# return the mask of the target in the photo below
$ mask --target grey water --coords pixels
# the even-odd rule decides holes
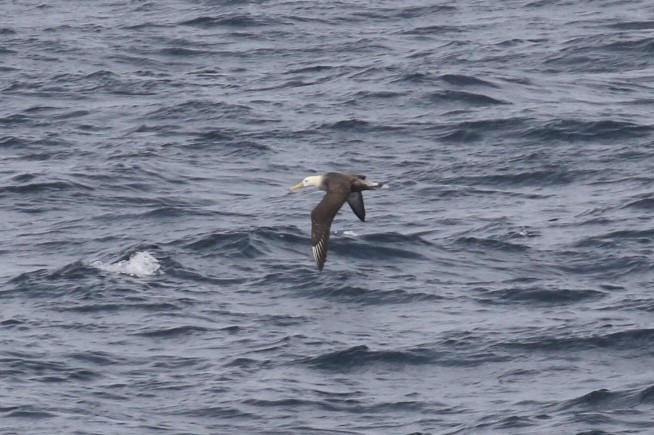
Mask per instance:
[[[654,409],[654,55],[654,4],[644,0],[375,1],[345,2],[182,0],[6,1],[0,3],[0,429],[2,434],[257,434],[651,434]],[[331,171],[361,173],[389,188],[364,193],[368,219],[362,224],[346,206],[335,219],[325,271],[318,272],[310,254],[310,214],[323,192],[288,193],[288,188],[308,175]]]

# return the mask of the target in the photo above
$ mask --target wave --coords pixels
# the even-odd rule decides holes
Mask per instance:
[[[639,124],[634,122],[608,119],[602,120],[559,119],[545,121],[531,118],[517,117],[471,121],[465,121],[426,128],[430,130],[435,130],[441,140],[459,142],[474,142],[486,138],[500,136],[504,141],[508,138],[516,140],[523,140],[527,139],[539,143],[560,143],[602,141],[611,141],[633,139],[648,137],[653,130],[652,126]],[[504,104],[503,100],[487,99],[483,94],[459,93],[460,102],[472,105],[499,104]],[[448,104],[447,92],[438,92],[436,101],[444,97],[443,104]]]
[[[627,30],[631,31],[636,30],[654,30],[654,21],[623,21],[625,22],[610,23],[606,24],[607,27],[620,30]]]
[[[338,277],[327,283],[319,282],[314,278],[307,280],[307,285],[297,286],[293,286],[297,295],[317,299],[327,299],[331,301],[342,303],[353,303],[359,305],[385,305],[408,304],[426,302],[434,302],[444,299],[439,295],[418,290],[398,289],[393,290],[379,289],[375,287],[368,288],[363,286],[345,283],[341,283],[342,279],[349,279],[349,274],[342,275],[338,273]],[[408,281],[416,277],[406,276]]]
[[[650,194],[644,194],[640,198],[630,201],[622,207],[626,208],[634,208],[648,210],[654,210],[654,196]]]
[[[356,133],[371,133],[389,131],[396,131],[403,130],[404,127],[385,124],[381,124],[355,118],[351,118],[330,123],[324,123],[317,127],[319,129],[325,129]]]
[[[177,57],[204,57],[215,54],[208,50],[195,48],[181,47],[168,47],[160,49],[156,52],[164,56]]]
[[[250,259],[277,255],[286,260],[298,253],[308,254],[310,250],[310,238],[308,233],[304,233],[294,226],[276,226],[274,227],[261,227],[213,233],[202,235],[191,241],[179,241],[188,249],[199,252],[224,257]],[[424,240],[418,235],[404,235],[397,233],[375,233],[356,237],[333,235],[330,244],[330,252],[334,255],[353,258],[361,258],[373,260],[393,259],[424,260],[427,256],[424,251],[430,247],[431,243]]]
[[[154,275],[160,272],[161,266],[158,260],[152,254],[147,251],[140,251],[133,254],[126,260],[121,260],[115,263],[107,263],[97,260],[90,263],[91,266],[100,270],[107,272],[131,275],[137,277],[145,277]]]
[[[630,244],[637,246],[648,246],[654,239],[654,229],[646,230],[618,230],[610,231],[606,233],[582,238],[571,246],[578,248],[598,248],[604,250],[609,249],[613,249],[619,246]]]
[[[2,372],[4,376],[9,375],[16,378],[25,379],[30,379],[36,382],[48,383],[59,382],[71,382],[75,383],[82,382],[91,382],[102,377],[101,371],[95,367],[91,368],[84,366],[80,366],[78,362],[73,359],[66,358],[62,360],[58,359],[48,359],[48,355],[37,352],[14,352],[11,351],[2,353],[3,370]]]
[[[361,369],[373,365],[380,364],[397,366],[426,364],[432,361],[432,357],[427,352],[418,350],[410,351],[374,351],[369,349],[368,346],[360,345],[343,350],[331,352],[314,357],[308,358],[300,362],[313,367],[325,370],[344,370]]]
[[[12,406],[0,407],[0,415],[4,418],[16,418],[34,421],[40,419],[48,419],[56,417],[58,414],[43,410],[31,405],[18,405],[16,406]],[[58,379],[54,378],[49,381],[53,382]]]
[[[461,74],[444,74],[439,77],[439,79],[449,84],[465,87],[473,87],[478,86],[483,87],[498,88],[499,86],[487,80],[482,79],[472,76]]]
[[[289,398],[272,400],[262,399],[248,399],[242,402],[249,406],[255,406],[264,408],[271,407],[290,408],[288,409],[310,408],[319,409],[330,412],[345,412],[357,414],[396,412],[414,412],[423,411],[427,408],[426,404],[416,401],[409,400],[393,402],[371,403],[359,399],[356,395],[343,394],[339,394],[335,398],[333,393],[326,393],[321,391],[314,394],[320,399],[307,399]],[[324,434],[324,430],[313,431],[305,427],[302,427],[295,431],[290,431],[290,433],[317,434],[315,435]],[[361,432],[341,430],[334,432],[343,435],[349,434],[356,435],[362,434]],[[418,435],[417,432],[412,435]],[[347,396],[347,400],[343,399]]]
[[[213,16],[202,16],[179,22],[179,26],[190,26],[210,29],[216,27],[226,27],[243,28],[265,26],[279,24],[283,24],[283,22],[265,15],[256,16],[240,14],[231,14],[233,15]]]
[[[359,91],[354,95],[356,100],[373,99],[390,99],[399,98],[407,94],[405,92],[389,91],[384,90],[374,91],[369,91]]]
[[[179,218],[189,216],[197,217],[198,216],[204,216],[208,218],[214,217],[215,213],[205,210],[199,210],[191,208],[185,205],[181,206],[160,206],[138,214],[138,216],[145,218],[154,218],[158,219],[169,218]]]
[[[112,302],[96,302],[88,304],[75,304],[59,307],[58,310],[63,312],[80,313],[118,313],[133,312],[137,311],[149,313],[154,312],[168,312],[180,310],[182,308],[181,304],[165,302],[148,302],[147,300],[135,302],[133,298],[128,301]]]
[[[81,183],[66,181],[46,181],[42,182],[35,182],[17,185],[11,185],[0,187],[0,193],[5,192],[22,194],[23,195],[38,194],[50,192],[71,191],[77,191],[81,190],[86,191],[91,191],[96,190],[92,187]],[[19,182],[35,178],[35,176],[31,174],[24,174],[14,179]]]
[[[509,349],[520,348],[531,351],[558,352],[577,352],[581,351],[602,349],[611,351],[652,355],[653,353],[650,344],[654,337],[654,329],[640,328],[636,328],[622,331],[607,333],[575,334],[566,337],[549,333],[540,337],[531,339],[501,344],[501,347],[511,348]]]
[[[563,406],[567,409],[580,407],[588,409],[589,408],[595,409],[602,408],[612,409],[624,407],[626,405],[630,395],[623,392],[610,392],[607,388],[593,391],[582,396],[569,401]]]
[[[533,126],[523,131],[522,137],[547,141],[597,141],[608,140],[615,141],[619,139],[632,139],[648,136],[652,131],[652,127],[648,125],[642,125],[632,122],[611,120],[609,119],[597,121],[576,120],[572,119],[560,119],[550,121],[541,126]]]
[[[414,242],[408,242],[399,238],[394,234],[372,234],[355,238],[339,238],[337,242],[331,241],[329,248],[330,252],[347,257],[356,258],[363,258],[371,260],[396,259],[423,260],[427,259],[427,256],[418,251],[419,246],[423,248],[431,244],[418,237],[419,245],[415,246],[410,245]],[[400,244],[402,243],[406,244],[403,248]]]
[[[104,281],[107,273],[114,275],[123,275],[127,277],[144,278],[161,274],[161,263],[147,250],[143,250],[136,248],[116,262],[79,260],[66,265],[55,270],[41,269],[22,273],[8,280],[12,287],[0,293],[0,297],[57,298],[57,309],[87,311],[102,310],[115,311],[117,308],[113,302],[108,302],[100,298],[90,298],[90,303],[87,297],[97,291],[96,297],[103,292],[97,288],[104,288],[100,283]],[[131,308],[146,307],[151,301],[142,301],[132,300],[125,305],[135,304]],[[121,294],[125,289],[121,286],[112,287],[105,289],[109,292],[115,291]],[[143,285],[148,285],[144,280]]]
[[[560,411],[571,412],[604,411],[611,411],[632,410],[637,406],[644,404],[650,405],[654,403],[654,385],[645,388],[637,389],[629,389],[612,391],[608,389],[600,389],[592,391],[583,395],[563,402],[553,406]]]
[[[652,65],[651,53],[654,48],[654,39],[646,32],[631,32],[623,38],[617,38],[612,34],[597,34],[574,37],[566,41],[563,47],[556,53],[546,58],[543,63],[558,71],[562,70],[578,72],[585,74],[594,73],[620,72],[627,70],[641,70],[648,65]],[[640,35],[648,35],[644,37]]]
[[[19,290],[24,289],[32,293],[37,293],[41,294],[41,292],[37,292],[40,284],[50,283],[54,281],[63,280],[77,280],[87,277],[89,272],[95,270],[81,261],[77,261],[52,272],[46,269],[39,269],[34,271],[22,273],[10,279],[9,283],[17,285]]]
[[[13,136],[4,136],[0,137],[0,147],[5,148],[19,148],[23,146],[24,146],[24,141],[17,137]]]
[[[489,249],[507,252],[522,252],[530,249],[528,246],[520,244],[508,242],[493,238],[482,238],[470,236],[460,237],[455,239],[454,243],[460,245],[471,247],[477,247],[485,250]]]
[[[455,12],[459,9],[456,6],[440,4],[436,5],[431,4],[425,5],[418,5],[398,4],[397,7],[382,7],[378,9],[380,13],[378,17],[386,21],[390,17],[402,19],[419,18],[427,16],[444,16]]]
[[[94,95],[100,93],[105,93],[111,95],[129,95],[138,96],[151,95],[155,94],[152,82],[146,78],[135,76],[128,77],[120,75],[108,70],[97,70],[90,73],[67,73],[54,76],[50,81],[54,84],[44,90],[49,94],[63,94],[74,93],[77,95]]]
[[[298,235],[298,230],[293,227],[261,227],[257,228],[213,233],[201,236],[200,239],[186,243],[185,247],[192,250],[202,252],[218,253],[222,256],[236,256],[242,258],[254,258],[259,257],[268,253],[271,245],[279,243],[297,243],[301,239]]]
[[[461,33],[464,31],[460,28],[455,26],[445,25],[430,25],[428,26],[422,26],[407,30],[403,30],[399,33],[406,35],[422,36],[433,35],[441,35],[449,33]]]
[[[506,362],[512,358],[503,352],[497,352],[484,349],[461,349],[459,340],[451,339],[438,345],[439,350],[421,346],[402,350],[371,350],[367,345],[360,345],[299,360],[298,363],[309,366],[316,369],[334,371],[350,371],[365,370],[382,366],[386,371],[389,366],[398,369],[407,366],[413,366],[434,365],[446,367],[473,367],[490,363]]]
[[[600,250],[592,249],[588,251],[582,252],[578,250],[568,251],[564,251],[558,254],[560,258],[556,268],[566,273],[590,276],[607,280],[612,280],[635,274],[651,272],[654,268],[649,254],[646,252],[641,255],[634,255],[626,254],[618,255],[612,250],[605,252],[607,245],[601,243],[593,242],[592,245],[595,248],[600,247]]]
[[[505,305],[519,303],[527,306],[552,305],[572,304],[582,302],[598,300],[607,296],[607,293],[602,291],[589,289],[574,289],[539,287],[512,287],[504,289],[496,290],[477,289],[482,295],[480,301],[484,303]]]
[[[513,117],[509,118],[498,118],[470,121],[457,122],[433,127],[428,127],[428,130],[433,130],[441,140],[449,142],[461,142],[466,143],[479,141],[485,138],[499,136],[504,137],[519,136],[524,129],[529,128],[529,125],[532,120],[520,117]]]
[[[222,155],[232,157],[242,157],[255,158],[271,154],[272,149],[268,146],[259,142],[248,140],[238,140],[221,131],[214,131],[216,130],[197,134],[197,138],[192,141],[192,147],[196,149],[209,149],[213,155]]]
[[[200,334],[204,334],[210,331],[212,329],[195,325],[182,325],[180,326],[165,328],[151,328],[144,330],[135,332],[131,335],[143,336],[141,337],[167,338],[177,338],[180,336],[186,336]]]
[[[510,102],[488,96],[484,94],[465,91],[458,91],[445,90],[433,92],[425,97],[428,102],[440,105],[450,105],[459,103],[466,106],[482,106],[503,105],[510,104]]]
[[[240,119],[252,114],[252,108],[244,104],[233,104],[222,102],[216,102],[203,99],[190,99],[177,104],[170,105],[158,108],[147,113],[143,118],[155,121],[166,120],[178,120],[181,116],[187,121],[193,121],[205,119],[208,117],[218,115],[222,118],[236,118]],[[232,129],[216,129],[215,132],[222,131],[228,139],[233,139],[239,133]]]

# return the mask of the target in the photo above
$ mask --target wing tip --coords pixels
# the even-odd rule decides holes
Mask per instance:
[[[312,252],[314,260],[319,271],[323,270],[326,259],[327,254],[323,247],[323,243],[321,242],[316,245],[312,246]]]

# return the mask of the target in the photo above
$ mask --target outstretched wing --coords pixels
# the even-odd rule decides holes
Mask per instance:
[[[347,201],[355,215],[362,221],[365,221],[365,211],[363,199],[361,192],[351,192],[347,197]]]
[[[335,216],[347,198],[347,193],[342,192],[328,192],[317,206],[313,210],[311,214],[312,222],[311,240],[312,244],[312,254],[319,270],[323,269],[327,256],[331,225]]]

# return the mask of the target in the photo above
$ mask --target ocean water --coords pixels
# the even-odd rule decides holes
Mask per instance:
[[[654,4],[645,0],[375,1],[343,2],[179,0],[9,1],[0,2],[0,428],[1,434],[483,434],[652,434],[654,407]],[[313,190],[290,195],[287,188],[311,174],[332,171],[363,173],[390,188],[364,193],[368,220],[362,224],[346,206],[335,219],[326,269],[318,273],[310,254],[310,212],[323,194]]]

